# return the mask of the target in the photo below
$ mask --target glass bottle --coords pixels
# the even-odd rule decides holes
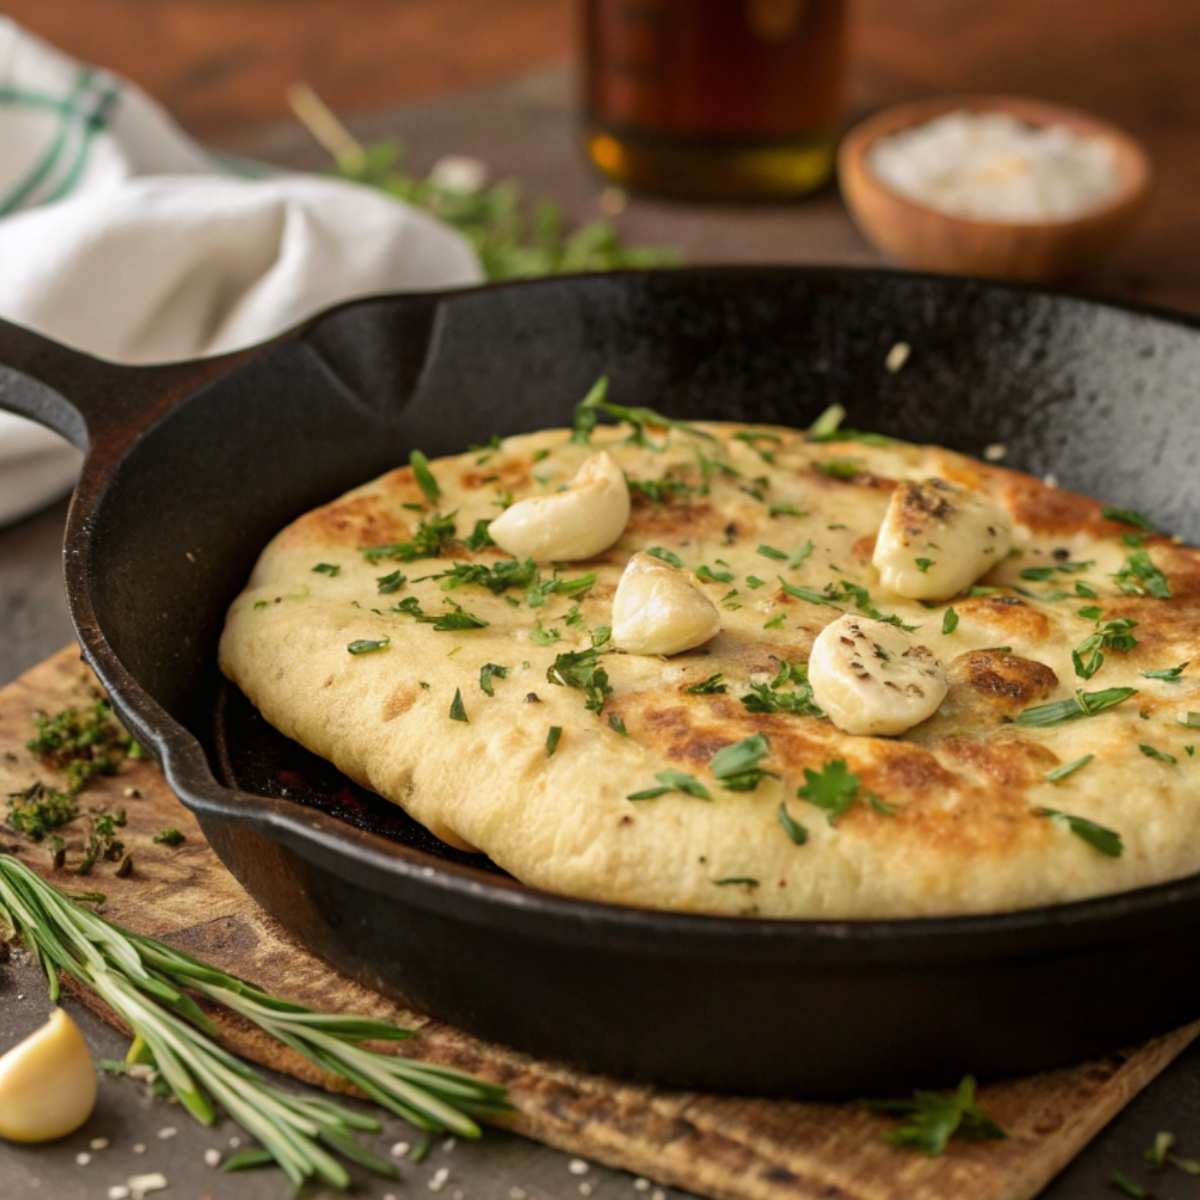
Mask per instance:
[[[831,173],[843,97],[846,51],[846,5],[844,0],[582,0],[584,140],[589,158],[609,178],[630,188],[682,198],[725,200],[780,200],[798,197],[822,185]]]

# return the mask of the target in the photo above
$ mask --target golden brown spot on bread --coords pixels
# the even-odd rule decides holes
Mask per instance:
[[[897,480],[891,477],[876,475],[865,469],[848,478],[832,475],[821,469],[821,463],[831,461],[827,459],[814,462],[810,465],[808,475],[812,477],[808,481],[828,490],[841,489],[855,487],[871,491],[891,493],[897,485]],[[842,461],[855,459],[851,453],[837,458]]]
[[[1000,708],[1023,708],[1049,695],[1058,683],[1056,673],[1045,664],[1008,652],[983,649],[960,656],[949,664],[948,673],[951,684],[965,686],[984,699]]]
[[[490,487],[517,492],[527,487],[531,481],[531,475],[528,463],[520,460],[511,460],[506,462],[498,462],[490,461],[482,466],[464,471],[460,477],[461,486],[465,489],[471,491],[486,487]],[[561,481],[554,482],[568,482],[565,476]]]
[[[982,597],[969,597],[955,604],[960,616],[970,615],[1010,635],[1021,637],[1031,641],[1041,641],[1049,637],[1052,630],[1052,623],[1045,614],[1034,609],[1018,596],[1005,594]]]
[[[1035,782],[1056,763],[1056,755],[1044,746],[1016,737],[981,740],[956,736],[944,739],[938,747],[941,752],[1003,788],[1022,789]]]
[[[688,503],[665,503],[661,505],[634,503],[624,536],[634,535],[673,536],[683,538],[700,535],[716,535],[722,530],[725,519],[707,501]]]
[[[280,536],[280,543],[308,547],[316,543],[357,548],[408,540],[412,532],[409,523],[377,495],[362,495],[323,506],[293,522]]]
[[[858,538],[852,546],[852,553],[857,560],[864,563],[870,562],[874,553],[876,541],[876,534],[872,533]]]
[[[1065,490],[1048,486],[1032,476],[1020,473],[1006,474],[1001,477],[1001,500],[1008,508],[1016,522],[1039,534],[1068,534],[1089,530],[1098,534],[1104,534],[1111,524],[1101,519],[1102,505],[1096,500]]]
[[[415,702],[418,694],[418,689],[409,685],[405,684],[400,686],[385,699],[380,717],[384,723],[389,722],[410,709]]]

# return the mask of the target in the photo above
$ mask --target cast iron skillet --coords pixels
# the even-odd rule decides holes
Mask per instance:
[[[91,449],[65,533],[69,602],[86,654],[138,738],[153,750],[220,857],[259,902],[305,944],[351,976],[484,1037],[600,1071],[703,1089],[834,1094],[1025,1071],[1077,1060],[1198,1016],[1200,877],[1094,901],[988,917],[863,922],[740,920],[663,913],[567,899],[522,887],[481,860],[454,853],[271,730],[217,677],[214,649],[224,613],[266,540],[292,517],[405,460],[411,446],[439,455],[503,434],[563,423],[593,378],[608,371],[614,396],[683,416],[806,424],[834,400],[845,404],[856,424],[969,452],[1003,441],[1013,464],[1143,511],[1193,541],[1200,537],[1200,333],[1181,319],[967,280],[834,269],[743,268],[585,277],[363,301],[334,310],[268,346],[223,359],[151,369],[114,368],[11,326],[0,328],[0,405],[34,416]],[[894,341],[912,344],[910,362],[894,375],[882,363]]]

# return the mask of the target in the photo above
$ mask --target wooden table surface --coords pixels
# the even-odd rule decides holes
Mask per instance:
[[[139,82],[167,105],[196,136],[220,143],[243,139],[250,126],[286,117],[285,88],[304,78],[337,109],[350,113],[378,110],[421,98],[490,84],[569,59],[574,45],[572,0],[9,0],[4,12],[77,56],[103,64]],[[1200,54],[1200,6],[1193,0],[1010,0],[989,4],[968,0],[850,0],[855,23],[851,110],[856,113],[898,100],[947,91],[999,91],[1025,93],[1085,108],[1116,121],[1147,142],[1155,161],[1156,186],[1140,230],[1116,260],[1102,291],[1193,310],[1200,308],[1200,159],[1193,142],[1200,124],[1200,92],[1195,83]]]
[[[298,166],[319,167],[323,157],[288,117],[282,92],[292,80],[306,79],[367,138],[403,138],[417,167],[450,150],[478,153],[581,216],[593,212],[598,188],[578,160],[569,120],[570,5],[564,0],[51,0],[8,0],[4,11],[75,55],[105,64],[137,80],[166,103],[192,132],[210,142]],[[1147,141],[1155,160],[1158,181],[1143,224],[1122,252],[1087,286],[1104,294],[1199,310],[1200,161],[1191,143],[1200,124],[1200,97],[1193,85],[1194,65],[1200,61],[1200,5],[1193,0],[1146,0],[1134,6],[1109,0],[1010,0],[995,6],[972,0],[857,0],[854,112],[913,96],[948,90],[998,90],[1028,93],[1085,107],[1117,121]],[[679,242],[692,260],[750,258],[874,260],[849,226],[832,191],[805,206],[745,213],[636,202],[620,220],[632,237]],[[69,640],[57,552],[64,504],[0,533],[0,682]],[[1200,1116],[1200,1051],[1191,1052],[1127,1110],[1051,1188],[1046,1200],[1083,1200],[1103,1194],[1111,1170],[1134,1170],[1155,1129],[1194,1127]],[[502,1138],[461,1162],[467,1198],[506,1196],[509,1185],[530,1184],[530,1199],[561,1200],[578,1192],[561,1155]],[[201,1172],[202,1137],[180,1120],[176,1195],[267,1196],[266,1179],[216,1186]],[[0,975],[0,1045],[35,1022],[43,1000],[25,977],[5,983]],[[68,1198],[103,1194],[74,1167],[72,1153],[46,1153],[43,1193]],[[115,1099],[110,1115],[133,1141],[141,1124],[161,1117]],[[1196,1182],[1176,1177],[1156,1192],[1161,1200],[1196,1195]],[[596,1197],[632,1195],[629,1180],[612,1176],[597,1187]],[[116,1044],[93,1027],[94,1040],[111,1054]]]

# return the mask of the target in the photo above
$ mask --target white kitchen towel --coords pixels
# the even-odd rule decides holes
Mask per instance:
[[[335,303],[373,293],[461,286],[482,280],[474,251],[449,227],[372,189],[336,179],[293,174],[247,178],[191,141],[152,100],[130,83],[65,57],[6,18],[0,17],[0,317],[102,358],[124,363],[150,364],[213,355],[252,345]],[[10,414],[0,413],[0,525],[30,513],[67,490],[78,468],[78,454],[50,433]]]

